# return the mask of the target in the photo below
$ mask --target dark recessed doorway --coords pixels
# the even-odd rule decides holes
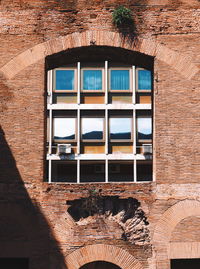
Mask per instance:
[[[0,269],[29,269],[29,259],[27,258],[0,258]]]
[[[174,259],[172,260],[171,261],[171,269],[200,269],[200,259]]]
[[[93,262],[83,265],[80,269],[121,269],[120,267],[112,263],[101,261],[97,261]]]

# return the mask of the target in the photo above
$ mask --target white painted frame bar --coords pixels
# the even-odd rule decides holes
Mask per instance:
[[[80,159],[78,159],[77,162],[77,183],[80,183]]]
[[[53,125],[52,110],[51,108],[49,111],[49,143],[48,154],[50,154],[51,156],[52,150],[52,139]]]
[[[81,128],[80,124],[81,122],[80,109],[78,109],[77,112],[77,152],[78,156],[80,153],[80,144],[81,134],[80,131],[81,133]]]
[[[77,102],[79,106],[81,102],[81,95],[80,97],[81,91],[80,87],[81,83],[81,73],[80,66],[80,62],[78,62],[77,65]]]
[[[123,104],[123,107],[122,104],[106,104],[108,105],[102,104],[78,104],[80,105],[74,104],[53,104],[47,106],[47,109],[62,110],[74,110],[78,109],[78,107],[82,109],[83,110],[93,110],[102,109],[102,110],[106,108],[112,110],[130,110],[134,109],[141,110],[151,110],[151,105],[149,104],[135,104],[137,105],[129,104]]]
[[[135,106],[136,102],[136,70],[135,66],[132,66],[132,102]]]
[[[137,161],[138,160],[134,159],[133,167],[134,181],[135,182],[137,182]]]
[[[109,125],[108,115],[108,111],[109,110],[105,109],[105,154],[108,154],[108,150],[109,140],[108,142],[109,138],[108,136],[109,134],[108,135],[109,131],[108,123]]]
[[[47,91],[49,98],[49,102],[50,106],[52,104],[53,96],[53,70],[49,70],[47,73]]]
[[[104,82],[105,88],[105,103],[107,106],[108,102],[108,61],[105,61],[105,77],[104,75],[105,79],[105,84]]]
[[[52,175],[52,161],[50,158],[48,161],[48,183],[51,183]]]
[[[137,129],[136,122],[136,110],[133,110],[133,154],[136,155],[137,151],[136,150],[136,146],[137,134],[137,130],[136,127]]]
[[[105,183],[108,183],[108,176],[109,178],[108,169],[108,159],[106,159],[105,162]]]

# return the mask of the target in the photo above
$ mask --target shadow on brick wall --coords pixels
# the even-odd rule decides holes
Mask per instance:
[[[29,184],[25,185],[17,168],[16,163],[11,150],[7,144],[3,130],[0,127],[0,209],[0,268],[10,269],[9,265],[1,267],[1,263],[9,259],[4,260],[1,258],[29,258],[29,269],[52,268],[51,263],[55,264],[54,257],[56,257],[56,269],[67,269],[62,253],[60,252],[58,243],[53,236],[50,226],[42,213],[36,200],[30,198],[28,192],[28,188],[32,188],[31,191],[34,196],[37,197],[37,192]]]

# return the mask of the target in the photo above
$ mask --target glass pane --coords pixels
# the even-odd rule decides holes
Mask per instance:
[[[151,73],[151,71],[145,70],[138,70],[138,89],[141,90],[151,90],[152,86]]]
[[[129,70],[111,70],[111,75],[110,88],[112,90],[129,90],[130,88]]]
[[[104,182],[105,180],[105,164],[104,162],[96,161],[95,162],[89,161],[81,161],[80,164],[80,182]]]
[[[109,162],[108,167],[108,181],[111,182],[129,182],[133,181],[133,163],[122,161],[118,162]]]
[[[132,119],[130,118],[110,118],[110,139],[131,139],[131,133],[132,125],[131,123]]]
[[[74,118],[54,118],[54,139],[59,139],[70,140],[75,139],[75,129],[76,119]]]
[[[152,139],[152,121],[150,117],[143,117],[145,118],[140,117],[142,118],[137,118],[137,125],[138,139]]]
[[[77,182],[77,163],[73,161],[69,162],[52,161],[52,182]]]
[[[104,126],[103,128],[104,123],[104,119],[102,118],[82,118],[82,139],[94,140],[99,139],[103,139],[103,132]]]
[[[145,161],[141,162],[143,161],[139,162],[137,160],[137,181],[152,181],[152,163],[145,163]]]
[[[100,70],[84,70],[83,73],[83,90],[102,90],[102,71]]]
[[[55,89],[58,90],[74,90],[74,70],[56,70],[56,82]]]

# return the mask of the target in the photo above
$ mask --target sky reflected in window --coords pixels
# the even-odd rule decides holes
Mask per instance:
[[[100,70],[84,70],[83,73],[83,90],[102,90],[102,71]]]
[[[137,125],[138,139],[151,139],[152,137],[152,121],[151,117],[141,117],[137,118]]]
[[[138,89],[141,90],[151,90],[152,86],[151,71],[147,70],[138,70]]]
[[[82,139],[94,139],[92,140],[99,139],[103,139],[104,121],[104,119],[102,118],[82,118]]]
[[[74,70],[56,70],[56,78],[55,89],[58,90],[74,90]]]
[[[118,117],[116,118],[110,118],[110,138],[113,139],[131,139],[131,135],[132,123],[131,124],[132,119],[130,118],[122,118]]]
[[[68,140],[75,139],[75,131],[76,119],[74,118],[54,118],[54,139],[66,139]]]

